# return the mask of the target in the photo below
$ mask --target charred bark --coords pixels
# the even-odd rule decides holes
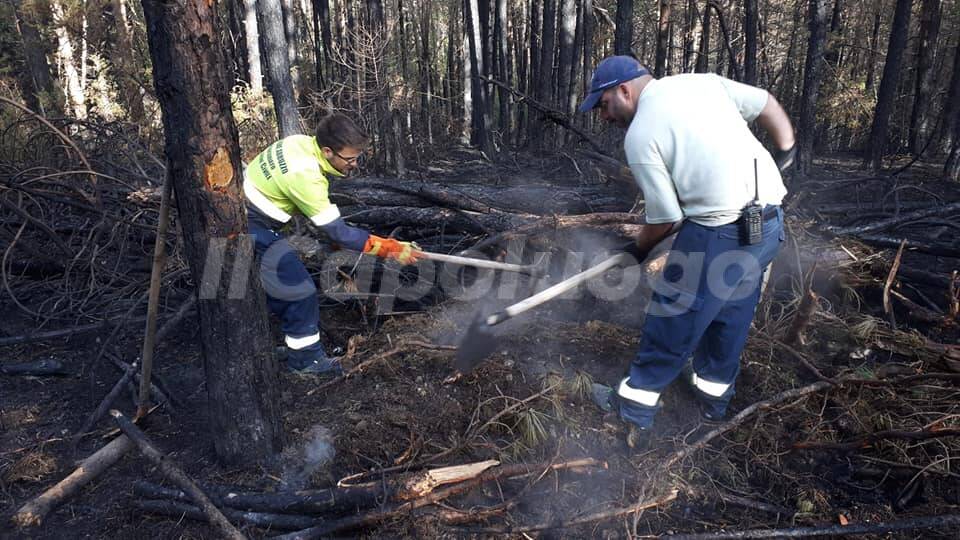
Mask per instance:
[[[915,96],[910,121],[909,143],[911,152],[915,155],[920,155],[927,143],[933,128],[931,115],[929,113],[930,103],[936,82],[937,75],[934,62],[939,34],[941,17],[940,0],[923,0],[922,6],[917,57],[917,68],[915,84]]]
[[[891,29],[890,38],[871,129],[868,141],[864,165],[878,171],[881,166],[881,160],[886,151],[888,144],[888,129],[890,117],[893,109],[901,68],[903,54],[907,43],[909,23],[911,12],[911,0],[897,0],[895,13]]]
[[[816,109],[822,77],[823,65],[823,55],[827,33],[828,5],[826,0],[810,0],[809,21],[809,38],[804,71],[803,90],[801,101],[799,125],[799,137],[800,141],[799,156],[799,166],[801,174],[808,174],[812,165],[814,149],[816,126]]]
[[[628,55],[632,54],[633,29],[633,0],[617,0],[615,37],[614,40],[614,54],[619,55]]]
[[[202,284],[199,304],[200,328],[211,427],[217,456],[224,463],[254,464],[271,458],[282,444],[277,404],[278,376],[269,336],[264,298],[250,262],[253,250],[245,231],[246,218],[241,187],[242,170],[237,131],[230,108],[229,81],[221,49],[210,46],[221,32],[215,6],[201,0],[189,0],[184,4],[166,4],[145,0],[143,4],[154,71],[155,87],[162,111],[169,174],[174,183],[186,255],[195,283]],[[228,279],[220,279],[224,268]]]

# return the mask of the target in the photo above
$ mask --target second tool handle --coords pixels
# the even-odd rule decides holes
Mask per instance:
[[[422,251],[417,251],[417,257],[421,259],[443,262],[459,265],[473,267],[516,272],[520,273],[537,274],[542,271],[542,267],[538,265],[521,265],[509,263],[504,263],[482,259],[472,258],[452,255]]]
[[[622,253],[613,256],[590,268],[504,309],[487,317],[485,321],[488,326],[496,325],[524,312],[542,304],[568,291],[616,266],[636,261],[630,255]]]

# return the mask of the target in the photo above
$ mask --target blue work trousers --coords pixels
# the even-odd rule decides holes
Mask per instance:
[[[660,394],[681,372],[690,357],[692,370],[687,374],[706,414],[721,418],[734,392],[734,383],[739,370],[739,360],[746,341],[760,295],[764,271],[777,254],[784,239],[783,216],[780,207],[767,207],[764,217],[762,242],[746,246],[741,242],[738,222],[710,228],[687,220],[682,226],[675,240],[662,274],[652,285],[654,290],[648,308],[639,350],[630,367],[629,375],[617,388],[621,417],[643,428],[650,428],[659,405]]]
[[[315,362],[323,362],[327,359],[319,335],[319,304],[316,285],[297,253],[286,239],[272,227],[270,221],[253,211],[248,211],[248,232],[254,236],[257,262],[269,309],[280,318],[282,330],[288,350],[287,363],[296,370]]]

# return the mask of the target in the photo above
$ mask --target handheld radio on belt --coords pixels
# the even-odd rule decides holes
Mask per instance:
[[[754,245],[762,242],[763,211],[759,199],[757,160],[755,157],[754,161],[755,183],[755,197],[753,201],[744,208],[741,218],[741,236],[742,242],[746,245]]]

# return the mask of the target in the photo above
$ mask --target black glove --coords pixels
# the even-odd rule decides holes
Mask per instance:
[[[631,241],[624,244],[617,249],[617,251],[631,255],[638,263],[642,263],[646,258],[649,253],[641,250],[635,241]]]
[[[774,160],[780,172],[785,172],[792,167],[795,162],[796,154],[797,153],[796,144],[785,150],[776,149],[773,153]]]

